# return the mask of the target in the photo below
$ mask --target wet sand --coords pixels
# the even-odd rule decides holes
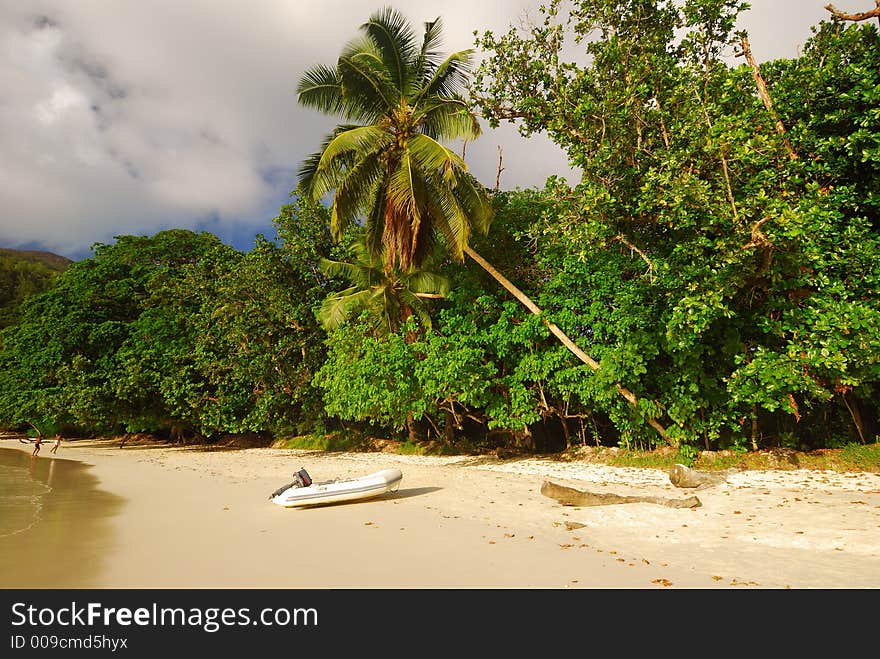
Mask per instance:
[[[497,460],[493,458],[404,456],[380,453],[326,453],[272,449],[222,450],[118,445],[109,441],[65,441],[57,457],[39,455],[35,469],[66,458],[81,461],[102,507],[71,502],[64,517],[46,519],[43,530],[12,540],[0,539],[0,583],[3,587],[186,588],[539,588],[687,589],[880,588],[880,475],[798,471],[750,471],[731,475],[725,483],[696,491],[675,488],[661,470],[618,468],[546,459]],[[267,497],[303,465],[315,480],[352,477],[389,467],[400,467],[404,475],[399,491],[372,500],[304,509],[287,509],[274,505]],[[679,498],[696,495],[703,505],[693,509],[677,509],[644,502],[577,508],[566,507],[539,493],[544,479],[591,492]],[[30,461],[29,446],[0,440],[0,448],[17,448]],[[66,551],[73,557],[60,569],[53,562]]]
[[[93,583],[117,549],[112,521],[122,508],[124,499],[98,488],[98,480],[89,467],[77,461],[29,456],[32,447],[26,446],[21,450],[10,450],[9,442],[1,442],[0,447],[0,463],[6,467],[26,469],[30,483],[22,479],[16,483],[16,492],[5,492],[3,518],[0,522],[0,587],[84,587]]]

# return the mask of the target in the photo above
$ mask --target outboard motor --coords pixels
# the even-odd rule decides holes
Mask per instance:
[[[283,486],[270,494],[269,499],[272,499],[281,494],[285,491],[291,488],[308,487],[313,483],[312,479],[304,467],[302,468],[294,474],[293,478],[294,478],[293,482]]]
[[[306,468],[301,468],[294,476],[295,481],[299,487],[307,487],[311,485],[313,481],[310,476],[305,469]]]

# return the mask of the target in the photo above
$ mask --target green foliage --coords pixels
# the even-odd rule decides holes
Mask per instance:
[[[856,471],[877,472],[880,465],[880,444],[876,443],[867,445],[855,444],[850,443],[843,446],[839,458],[839,463],[848,470]]]
[[[56,277],[67,268],[71,261],[51,253],[0,249],[0,329],[15,324],[20,318],[20,306],[26,298],[49,289],[54,283]]]
[[[685,2],[584,0],[565,5],[553,1],[543,10],[545,20],[527,31],[479,35],[477,45],[490,53],[475,77],[473,96],[493,125],[514,119],[525,136],[545,130],[583,171],[582,183],[572,188],[557,179],[547,182],[548,207],[525,233],[544,279],[530,282],[547,314],[603,365],[573,391],[579,402],[610,416],[625,443],[647,436],[607,394],[610,382],[622,381],[644,400],[658,400],[673,431],[686,445],[727,448],[752,443],[822,446],[829,426],[848,425],[851,437],[870,442],[877,428],[878,282],[878,198],[880,51],[876,26],[822,22],[800,58],[773,62],[762,67],[786,133],[784,140],[756,93],[751,69],[746,65],[730,67],[723,59],[740,40],[732,28],[744,2],[695,0]],[[563,60],[563,44],[581,44],[587,65]]]
[[[324,390],[325,408],[328,414],[347,420],[358,421],[370,420],[398,429],[403,428],[410,413],[418,417],[425,411],[421,408],[416,380],[414,376],[416,357],[402,336],[390,333],[385,339],[376,339],[362,326],[331,331],[327,340],[328,350],[327,360],[316,375],[315,384]]]
[[[320,265],[322,272],[329,277],[344,280],[351,285],[346,289],[329,295],[322,303],[317,313],[319,321],[325,329],[333,329],[365,312],[371,323],[371,330],[379,336],[396,331],[405,320],[415,314],[423,325],[430,327],[431,321],[425,297],[441,298],[448,293],[449,283],[444,277],[420,268],[402,272],[395,268],[386,268],[381,258],[371,253],[361,239],[349,245],[348,250],[353,258],[349,261],[335,261],[322,258]]]
[[[761,63],[783,133],[757,93],[751,66],[728,58],[742,43],[733,26],[745,3],[738,0],[552,0],[530,29],[479,35],[476,44],[487,53],[471,88],[473,101],[491,125],[513,120],[524,135],[546,132],[584,174],[576,186],[552,176],[543,188],[488,193],[468,175],[463,161],[438,140],[475,137],[480,129],[464,95],[472,53],[436,54],[441,22],[426,23],[422,41],[398,12],[376,11],[332,67],[315,67],[300,80],[300,102],[347,120],[302,167],[302,191],[276,216],[277,243],[259,236],[253,251],[243,255],[210,235],[171,230],[148,237],[123,236],[57,277],[0,260],[0,302],[8,327],[0,332],[0,422],[4,426],[78,429],[82,432],[153,431],[188,437],[253,432],[303,436],[296,446],[329,449],[366,446],[369,434],[409,431],[403,451],[428,451],[427,439],[470,450],[514,446],[537,450],[614,447],[618,462],[667,467],[676,462],[700,466],[706,450],[718,451],[716,465],[735,466],[775,448],[806,451],[842,447],[836,461],[872,470],[880,426],[880,42],[876,25],[823,21],[798,58]],[[488,274],[460,263],[471,245],[544,309],[538,317],[511,300]],[[640,463],[636,450],[654,448],[657,438],[644,421],[659,418],[680,446]],[[597,371],[580,362],[551,335],[544,321],[553,322],[602,365]],[[618,395],[621,385],[636,394],[636,407]],[[314,199],[334,191],[329,210]]]
[[[327,281],[318,273],[317,258],[330,255],[326,210],[304,202],[285,207],[275,222],[280,234],[290,238],[289,248],[281,248],[259,236],[254,250],[243,255],[208,233],[196,234],[183,230],[163,231],[151,237],[119,236],[115,244],[95,246],[95,256],[72,265],[52,289],[25,301],[21,323],[2,332],[0,356],[0,419],[6,427],[34,423],[39,427],[58,426],[85,433],[156,432],[177,438],[218,437],[225,433],[304,431],[323,424],[320,396],[310,383],[324,356],[323,335],[312,309],[327,293]]]

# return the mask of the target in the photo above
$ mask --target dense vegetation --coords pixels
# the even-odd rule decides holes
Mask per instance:
[[[450,445],[557,450],[580,444],[647,448],[669,443],[687,455],[700,449],[823,448],[877,442],[880,349],[880,34],[874,21],[825,20],[798,57],[753,65],[746,35],[733,32],[740,1],[584,0],[547,4],[541,24],[477,38],[487,55],[464,96],[469,53],[441,57],[433,49],[441,24],[428,23],[423,40],[394,11],[377,12],[333,67],[317,67],[300,83],[301,100],[346,120],[304,167],[295,203],[280,209],[275,242],[259,236],[255,250],[242,254],[206,234],[167,230],[151,237],[124,236],[70,267],[50,290],[25,299],[19,321],[0,333],[0,421],[8,427],[37,426],[83,433],[148,432],[213,439],[232,433],[286,435],[344,430]],[[536,190],[493,191],[478,184],[440,138],[476,137],[471,108],[492,125],[512,120],[525,135],[546,131],[584,175],[574,187],[555,177]],[[518,289],[535,301],[525,308],[509,292]],[[573,43],[581,50],[580,64],[564,59]],[[412,119],[428,97],[434,114]],[[312,200],[335,190],[331,209]],[[351,77],[366,60],[375,63],[363,78]],[[553,327],[571,339],[577,350],[559,342]],[[463,257],[492,264],[485,272]]]
[[[50,288],[56,276],[65,270],[71,261],[63,257],[46,252],[0,248],[0,329],[16,323],[19,319],[19,308],[25,299]]]

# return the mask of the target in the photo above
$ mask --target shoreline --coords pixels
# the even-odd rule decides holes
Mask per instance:
[[[38,456],[35,460],[76,460],[88,465],[100,491],[119,498],[118,511],[103,520],[109,528],[102,563],[86,583],[66,583],[63,576],[51,587],[130,588],[499,588],[585,589],[880,588],[880,474],[803,471],[749,471],[731,474],[725,483],[696,490],[673,487],[665,471],[533,458],[502,460],[495,458],[412,456],[382,453],[338,453],[272,448],[230,449],[129,445],[121,449],[111,440],[67,440],[56,456]],[[304,466],[316,481],[357,476],[388,467],[400,467],[404,475],[399,491],[365,501],[301,509],[284,509],[269,502],[268,495]],[[562,505],[539,492],[544,479],[591,492],[675,498],[699,497],[700,508],[677,509],[644,502],[575,508]],[[0,448],[32,449],[17,442],[0,441]]]

